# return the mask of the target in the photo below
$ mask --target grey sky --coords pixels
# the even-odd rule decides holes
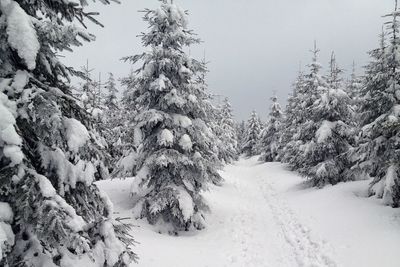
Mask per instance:
[[[174,0],[190,12],[190,28],[194,30],[204,42],[200,45],[191,49],[192,54],[201,58],[205,49],[210,71],[208,82],[213,93],[229,96],[234,108],[237,119],[246,119],[254,108],[265,119],[270,103],[269,97],[276,91],[280,101],[284,103],[301,62],[305,65],[310,61],[311,55],[309,51],[313,45],[313,40],[316,39],[321,52],[319,61],[326,67],[332,50],[336,53],[339,66],[350,71],[353,59],[360,67],[368,61],[367,51],[377,47],[379,34],[384,20],[381,16],[391,11],[395,2],[390,0],[211,0]],[[138,10],[159,5],[157,0],[122,0],[121,6],[116,4],[105,7],[101,5],[91,6],[90,10],[102,12],[98,19],[105,25],[105,29],[89,24],[90,31],[97,35],[97,41],[76,49],[74,54],[68,54],[64,62],[75,67],[82,66],[89,58],[91,67],[102,73],[112,72],[118,77],[124,77],[129,73],[131,66],[118,60],[124,56],[136,54],[143,51],[138,34],[147,29]]]

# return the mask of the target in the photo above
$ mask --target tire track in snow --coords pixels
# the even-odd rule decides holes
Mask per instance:
[[[286,242],[292,247],[295,258],[299,266],[306,267],[335,267],[339,266],[331,256],[331,249],[328,249],[329,245],[314,238],[311,235],[310,229],[301,224],[293,212],[283,200],[278,197],[276,192],[268,182],[264,180],[260,183],[264,192],[264,197],[272,212],[277,224],[281,229]]]

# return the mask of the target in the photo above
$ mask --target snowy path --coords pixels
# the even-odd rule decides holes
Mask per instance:
[[[238,217],[246,218],[232,224],[238,232],[238,240],[242,245],[243,252],[237,266],[338,266],[330,256],[331,252],[327,249],[327,245],[312,237],[309,229],[300,222],[285,202],[282,196],[279,195],[270,183],[268,172],[266,172],[262,165],[254,160],[242,160],[238,162],[236,166],[231,166],[226,169],[225,177],[228,183],[232,184],[240,191],[236,194],[238,197]],[[243,242],[249,235],[253,241],[248,243]]]
[[[368,181],[349,183],[320,190],[300,188],[302,179],[295,174],[285,170],[280,163],[260,164],[253,158],[248,160],[243,159],[228,167],[222,172],[225,182],[222,187],[213,187],[205,195],[213,213],[207,215],[207,230],[191,233],[185,233],[178,237],[159,234],[144,221],[131,221],[136,225],[133,234],[140,244],[134,249],[140,257],[139,267],[266,267],[295,267],[374,266],[395,267],[397,260],[397,250],[400,245],[400,210],[383,207],[377,201],[359,197],[367,186]],[[114,204],[119,217],[129,217],[132,213],[132,204],[128,194],[132,180],[124,180],[104,181],[99,183],[100,187],[107,192]]]

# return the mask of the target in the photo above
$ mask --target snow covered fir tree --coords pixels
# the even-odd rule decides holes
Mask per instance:
[[[206,124],[211,107],[207,101],[208,97],[201,84],[195,81],[197,74],[205,69],[205,65],[183,53],[183,48],[200,42],[188,28],[187,12],[169,1],[161,1],[161,6],[154,10],[146,9],[144,19],[149,25],[149,31],[142,35],[142,44],[150,50],[142,54],[125,58],[134,64],[142,61],[142,65],[137,71],[130,83],[132,99],[136,100],[139,112],[135,119],[136,123],[135,133],[140,140],[136,168],[137,174],[131,191],[136,201],[136,205],[140,210],[140,216],[147,219],[151,224],[166,223],[170,226],[169,231],[175,233],[193,228],[198,229],[204,228],[205,213],[208,209],[200,192],[206,189],[209,183],[219,177],[215,167],[216,163],[210,160],[213,156],[211,147],[214,137],[213,131]]]
[[[291,146],[284,149],[290,156],[283,156],[284,159],[288,159],[287,162],[293,170],[301,171],[302,169],[307,172],[306,162],[308,159],[305,153],[311,143],[313,145],[313,140],[318,129],[318,123],[315,122],[317,114],[313,113],[312,107],[326,89],[327,85],[325,80],[320,73],[321,67],[320,63],[318,61],[318,55],[319,51],[315,45],[312,51],[313,55],[312,61],[309,66],[309,74],[300,74],[299,79],[295,87],[295,93],[293,94],[293,98],[289,104],[297,105],[293,119],[288,110],[288,124],[292,118],[295,123],[291,126],[295,128],[288,130],[293,133],[290,141],[286,144]]]
[[[323,186],[327,184],[335,184],[348,180],[345,174],[346,169],[349,165],[347,152],[348,152],[353,142],[352,138],[354,134],[353,129],[350,124],[352,123],[352,113],[350,99],[344,90],[344,86],[340,75],[342,71],[337,64],[334,54],[332,54],[330,65],[330,71],[326,79],[327,81],[326,87],[321,86],[316,90],[317,100],[311,105],[309,109],[311,117],[311,129],[316,129],[314,136],[306,145],[303,164],[300,172],[309,179],[313,186]]]
[[[234,118],[233,117],[233,110],[228,98],[225,98],[221,107],[215,112],[219,113],[215,122],[217,128],[218,126],[218,133],[216,133],[220,140],[221,146],[219,150],[219,157],[222,161],[226,163],[230,163],[238,159],[239,152],[237,131],[236,131]]]
[[[361,107],[361,139],[359,143],[357,159],[357,168],[353,169],[360,171],[363,175],[373,178],[370,189],[370,194],[382,198],[384,203],[396,207],[400,207],[400,181],[399,176],[398,149],[399,123],[400,79],[399,75],[400,63],[398,56],[398,52],[400,48],[399,25],[399,12],[396,4],[396,10],[385,17],[392,19],[386,23],[390,39],[385,40],[385,34],[381,35],[380,47],[370,52],[371,60],[366,70],[365,84],[361,89],[361,96],[362,100]]]
[[[269,119],[266,126],[262,132],[260,138],[259,143],[259,149],[261,153],[260,161],[271,162],[277,160],[279,147],[280,136],[282,131],[281,126],[283,119],[283,113],[280,105],[276,96],[271,97],[272,103],[269,115]]]
[[[253,111],[247,123],[246,128],[247,128],[244,134],[243,144],[241,149],[243,154],[247,156],[254,156],[258,154],[258,144],[261,132],[262,132],[262,128],[260,119],[256,111]]]
[[[298,139],[299,128],[303,121],[303,117],[299,115],[302,109],[303,102],[301,100],[305,78],[304,73],[300,70],[296,79],[292,86],[293,86],[293,92],[289,95],[286,106],[285,111],[285,116],[282,123],[282,129],[286,129],[283,132],[279,142],[278,157],[280,161],[286,163],[293,162],[296,154],[295,150],[299,145],[300,141]]]
[[[98,134],[94,131],[91,119],[72,94],[68,84],[72,70],[63,65],[58,59],[57,54],[78,45],[83,41],[92,41],[95,37],[76,25],[74,21],[96,21],[91,14],[86,12],[86,4],[66,1],[55,3],[44,1],[0,1],[0,178],[1,182],[0,203],[0,238],[1,245],[0,266],[128,266],[136,256],[128,247],[134,243],[128,232],[129,227],[112,219],[112,206],[106,196],[101,193],[93,183],[95,179],[104,178],[107,174],[103,164],[103,149],[98,141]]]
[[[102,124],[103,135],[107,144],[107,151],[111,158],[111,171],[115,170],[114,169],[115,162],[120,159],[123,154],[124,147],[123,142],[124,135],[126,123],[126,119],[124,119],[125,112],[124,107],[121,100],[117,96],[118,92],[116,80],[115,79],[113,73],[109,73],[107,82],[106,82],[104,87],[106,91],[102,105],[104,106],[103,108],[101,124]]]

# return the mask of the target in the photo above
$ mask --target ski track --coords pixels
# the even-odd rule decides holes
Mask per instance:
[[[277,193],[268,179],[268,174],[258,172],[262,169],[257,168],[258,162],[254,161],[250,166],[247,161],[239,161],[236,166],[229,166],[225,177],[227,184],[232,183],[237,190],[238,199],[245,199],[250,197],[252,203],[246,202],[239,205],[233,224],[236,226],[233,235],[235,244],[239,244],[239,250],[241,253],[237,255],[241,262],[240,266],[290,266],[313,267],[335,267],[339,266],[332,257],[333,251],[327,242],[322,242],[312,234],[310,229],[300,222],[293,211],[289,208],[285,201],[283,196]],[[255,238],[254,234],[259,234],[257,227],[260,223],[265,226],[264,232],[267,239],[263,240],[268,244],[260,244],[260,238]],[[279,248],[279,251],[273,251],[275,259],[263,257],[261,253],[271,256],[266,246],[271,245],[274,250]],[[266,205],[265,208],[258,211],[263,213],[256,216],[249,211],[254,210],[254,205]],[[232,256],[232,263],[235,263],[236,256]],[[269,213],[272,217],[272,222],[270,217],[267,216]],[[261,204],[256,201],[263,201]],[[262,194],[262,199],[258,198]],[[261,219],[261,223],[257,221]]]

